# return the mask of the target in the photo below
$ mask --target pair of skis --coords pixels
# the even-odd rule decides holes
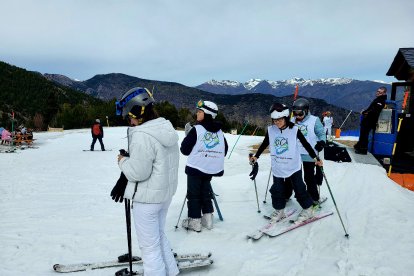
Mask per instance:
[[[100,269],[113,267],[126,266],[129,264],[127,254],[121,256],[119,256],[118,260],[90,263],[66,264],[68,265],[56,264],[52,267],[56,272],[63,273],[75,272],[82,271]],[[211,265],[214,261],[210,258],[212,253],[196,253],[192,254],[180,254],[174,255],[179,269],[182,270],[204,267]],[[133,255],[133,264],[142,266],[136,271],[135,270],[133,275],[143,275],[143,270],[142,268],[143,262],[141,258]],[[117,272],[121,276],[123,270]]]
[[[276,237],[311,223],[329,216],[334,214],[332,211],[326,212],[318,212],[311,218],[302,222],[297,222],[289,219],[296,213],[297,209],[288,209],[285,213],[285,217],[284,217],[277,221],[272,221],[266,224],[258,229],[247,235],[247,239],[257,240],[261,238],[262,236],[266,235],[270,237]],[[264,218],[271,218],[265,215]]]

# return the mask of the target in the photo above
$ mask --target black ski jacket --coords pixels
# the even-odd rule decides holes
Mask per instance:
[[[375,127],[378,120],[380,114],[385,105],[385,102],[387,98],[387,95],[383,95],[379,96],[374,99],[366,110],[362,111],[363,118],[361,122],[362,126],[363,125],[369,126],[374,128]]]

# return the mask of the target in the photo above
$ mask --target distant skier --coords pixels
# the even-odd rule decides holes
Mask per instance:
[[[177,275],[179,271],[168,240],[165,234],[165,226],[167,213],[173,196],[176,192],[178,181],[179,152],[178,145],[178,136],[170,121],[158,116],[153,106],[154,99],[148,89],[138,87],[130,90],[124,94],[121,100],[117,104],[117,112],[121,112],[123,116],[128,118],[131,126],[127,131],[128,143],[128,155],[124,150],[118,157],[118,165],[123,173],[110,194],[116,202],[125,198],[132,201],[132,210],[138,242],[142,256],[145,275]]]
[[[94,146],[96,142],[98,139],[101,146],[101,150],[105,152],[105,148],[102,140],[104,136],[103,128],[100,122],[100,119],[96,119],[94,124],[91,126],[92,142],[90,149],[92,151],[94,151]]]
[[[200,232],[203,226],[208,229],[213,229],[213,213],[211,181],[213,176],[222,176],[224,173],[224,158],[227,153],[228,145],[221,128],[221,123],[214,121],[218,112],[218,107],[214,102],[200,100],[197,104],[197,123],[193,128],[185,127],[188,134],[182,142],[180,150],[182,154],[188,156],[185,172],[187,175],[187,194],[188,218],[184,219],[182,225],[186,229]]]
[[[302,98],[298,98],[293,104],[293,115],[292,122],[295,123],[307,141],[313,148],[316,153],[322,151],[325,145],[326,137],[325,131],[319,117],[310,114],[309,107],[310,109],[309,100]],[[315,205],[320,204],[320,196],[317,186],[322,184],[323,176],[319,166],[315,166],[315,163],[313,159],[302,145],[299,145],[302,160],[303,164],[304,178],[307,188],[308,193],[311,195]]]
[[[369,134],[371,130],[375,131],[378,119],[381,112],[385,105],[385,102],[387,98],[386,91],[387,93],[387,88],[383,86],[379,88],[376,92],[376,98],[374,99],[366,110],[361,111],[362,119],[360,125],[360,132],[359,141],[354,145],[355,153],[360,154],[366,155],[368,150],[368,140]]]
[[[333,118],[330,111],[326,111],[324,114],[323,120],[324,130],[328,141],[332,141],[332,132],[333,122]]]
[[[271,158],[271,165],[273,177],[273,184],[270,190],[272,201],[272,205],[275,210],[271,215],[273,222],[285,217],[284,209],[286,204],[285,192],[286,182],[290,182],[295,192],[296,198],[303,210],[298,214],[297,222],[301,222],[311,218],[315,215],[312,207],[313,201],[306,188],[302,178],[300,148],[300,143],[318,166],[322,166],[322,161],[318,158],[313,149],[301,132],[289,119],[290,112],[286,105],[278,103],[274,103],[269,110],[272,121],[272,125],[268,127],[266,135],[262,143],[253,157],[249,158],[251,162],[256,162],[264,150],[269,146]]]

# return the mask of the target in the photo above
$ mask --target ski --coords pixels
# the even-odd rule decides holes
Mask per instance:
[[[112,151],[112,149],[107,149],[103,151],[101,150],[89,150],[85,149],[83,151],[87,152],[85,151],[95,152],[99,152]]]
[[[118,257],[118,260],[100,262],[90,263],[68,264],[69,265],[55,264],[52,268],[57,272],[64,273],[81,271],[99,269],[113,267],[129,265],[128,258],[123,255]],[[211,255],[211,253],[195,253],[193,254],[181,254],[175,255],[176,260],[179,262],[191,261],[196,260],[203,260],[208,259]],[[133,255],[133,264],[142,264],[143,262],[141,258]]]
[[[297,210],[295,209],[291,209],[287,210],[284,217],[277,221],[268,223],[260,228],[249,234],[247,236],[248,239],[258,240],[259,239],[264,235],[264,231],[270,231],[270,229],[274,228],[278,223],[283,221],[285,220],[294,214]]]
[[[274,227],[276,228],[271,229],[271,231],[266,231],[263,233],[271,237],[276,237],[288,232],[306,225],[334,214],[332,213],[334,212],[326,212],[328,213],[324,213],[318,214],[311,218],[305,221],[298,223],[289,223],[286,227],[278,228]]]
[[[213,264],[213,260],[209,259],[194,259],[196,260],[177,261],[177,264],[180,272],[182,272],[186,270],[188,270],[205,267],[209,266]],[[129,275],[127,267],[123,269],[118,271],[115,275],[119,275],[120,276],[125,275]],[[136,271],[133,271],[133,275],[143,276],[144,275],[144,271],[145,270],[141,269]]]

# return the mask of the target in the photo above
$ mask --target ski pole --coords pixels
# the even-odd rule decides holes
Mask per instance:
[[[210,182],[210,187],[213,200],[215,206],[217,210],[218,215],[220,220],[222,221],[224,220],[219,207],[216,199],[216,195],[213,190],[211,183]]]
[[[127,231],[128,249],[128,255],[130,271],[130,275],[133,275],[132,264],[132,254],[131,229],[131,225],[130,200],[126,199],[125,200],[125,205],[126,221]]]
[[[352,112],[352,110],[350,110],[350,111],[343,122],[340,126],[339,129],[341,129],[344,124],[345,123]]]
[[[322,165],[320,168],[322,172],[324,178],[330,194],[332,199],[337,212],[341,223],[345,233],[345,237],[348,238],[349,238],[349,234],[347,232],[341,217],[340,213],[338,209],[333,195],[328,182],[324,171]]]
[[[183,210],[186,200],[186,195],[185,195],[181,210],[179,215],[177,223],[175,227],[175,229],[178,229],[178,225],[182,214]]]
[[[248,124],[248,121],[246,121],[245,125],[236,141],[229,155],[228,159],[230,159],[232,153],[237,143],[241,136],[244,132],[244,131],[246,128]]]
[[[270,168],[268,179],[266,190],[265,194],[265,198],[263,202],[264,203],[266,203],[266,201],[268,190],[269,185],[270,181],[271,174],[272,170],[272,168]]]
[[[255,190],[257,203],[258,210],[257,211],[259,214],[261,211],[259,205],[258,195],[256,181],[254,178],[253,182],[254,181]]]
[[[259,205],[258,195],[256,182],[255,178],[253,179],[254,183],[256,196],[258,211],[256,212],[260,213],[261,211]],[[252,170],[254,167],[254,161],[251,161],[250,164],[252,166]],[[249,155],[250,159],[253,155],[251,152]]]

